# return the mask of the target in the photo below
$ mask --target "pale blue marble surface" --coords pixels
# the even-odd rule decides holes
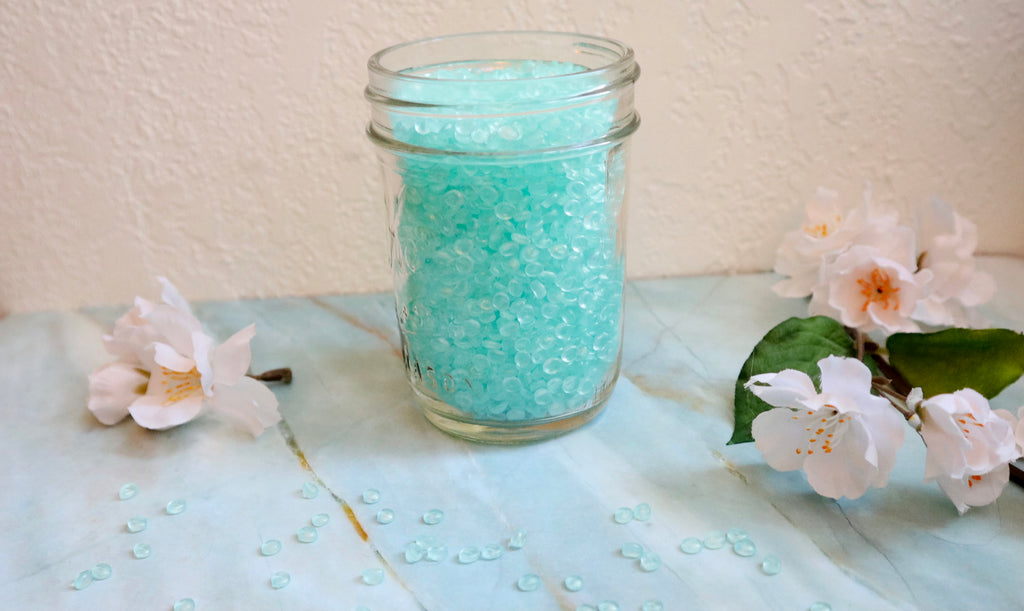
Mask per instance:
[[[197,315],[221,339],[254,321],[253,370],[291,366],[296,376],[291,386],[275,386],[285,423],[256,440],[207,418],[167,432],[149,432],[129,422],[103,427],[85,410],[88,372],[109,360],[99,338],[125,308],[19,315],[0,320],[0,415],[9,440],[0,445],[2,556],[0,564],[0,609],[169,609],[181,597],[195,598],[198,609],[394,610],[569,609],[610,599],[629,611],[656,597],[670,609],[761,609],[798,611],[821,599],[840,609],[1024,609],[1024,491],[1012,483],[997,503],[960,516],[935,485],[922,483],[923,445],[910,433],[888,488],[838,502],[815,496],[800,473],[778,473],[767,467],[753,445],[729,446],[733,387],[739,367],[762,334],[788,316],[804,314],[804,303],[773,296],[770,274],[640,281],[628,286],[623,375],[604,415],[578,432],[523,448],[482,446],[456,440],[432,428],[415,410],[403,374],[390,296],[375,295],[194,304]],[[1024,260],[986,257],[982,265],[996,276],[1001,291],[983,310],[996,325],[1024,329]],[[737,526],[747,529],[759,548],[754,558],[741,558],[728,549],[685,555],[677,547],[684,538]],[[461,565],[454,558],[461,546],[505,542],[518,526],[529,530],[527,546],[496,561]],[[404,546],[419,534],[434,534],[448,544],[447,562],[406,564]],[[630,540],[660,553],[664,566],[648,574],[618,552]],[[78,592],[69,587],[76,574],[100,562],[112,564],[114,576]],[[642,502],[654,508],[650,521],[619,525],[610,518],[616,508]],[[332,515],[315,544],[298,543],[294,533],[320,511]],[[1024,405],[1024,384],[1019,382],[993,401],[998,408]],[[773,578],[760,573],[760,560],[770,552],[782,559],[783,572]],[[536,592],[519,592],[513,584],[528,571],[540,575],[544,584]],[[373,566],[387,569],[385,583],[365,586],[359,574]],[[150,519],[147,531],[129,535],[124,522],[136,514]],[[263,558],[258,546],[271,537],[284,542],[281,554]],[[447,512],[442,524],[426,527],[419,517],[433,507]],[[116,491],[129,480],[140,485],[139,497],[120,502]],[[186,512],[168,517],[162,507],[174,497],[188,500]],[[269,588],[272,573],[289,571],[293,582],[281,591]],[[152,557],[136,561],[130,551],[136,541],[152,544]],[[298,491],[307,480],[320,483],[321,495],[308,501]],[[395,522],[381,527],[373,518],[383,506],[396,510]],[[586,580],[582,591],[570,593],[561,582],[574,573]],[[367,506],[359,497],[369,486],[381,490],[381,503]]]

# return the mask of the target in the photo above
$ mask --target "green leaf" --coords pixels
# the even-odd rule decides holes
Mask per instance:
[[[990,399],[994,397],[1024,374],[1024,335],[1007,329],[985,329],[977,330],[956,328],[928,334],[910,333],[893,334],[887,341],[890,362],[911,385],[922,388],[925,398],[970,387]]]
[[[752,441],[751,426],[757,415],[772,408],[743,385],[754,375],[779,372],[785,369],[794,369],[807,373],[813,380],[821,376],[816,362],[831,355],[856,357],[856,345],[839,322],[829,317],[819,316],[804,319],[791,318],[781,323],[767,333],[757,345],[743,366],[736,382],[734,401],[734,432],[728,444],[742,443]]]

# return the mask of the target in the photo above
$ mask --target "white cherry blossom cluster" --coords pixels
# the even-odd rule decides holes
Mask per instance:
[[[88,408],[102,424],[113,425],[130,415],[138,425],[150,429],[160,430],[178,426],[208,411],[256,437],[281,420],[276,397],[264,384],[246,375],[251,360],[250,341],[255,333],[254,324],[246,327],[218,346],[205,332],[186,301],[168,280],[159,278],[163,286],[162,303],[154,303],[137,297],[134,306],[116,322],[113,332],[103,337],[105,348],[118,359],[96,369],[89,377]]]
[[[810,297],[809,314],[831,316],[848,327],[867,332],[879,330],[885,334],[920,331],[919,323],[935,326],[965,326],[971,321],[969,308],[988,301],[994,293],[995,284],[991,276],[976,269],[974,254],[977,243],[977,230],[973,223],[952,211],[946,203],[936,200],[918,209],[914,227],[900,225],[897,212],[880,210],[872,204],[869,190],[860,206],[848,211],[841,209],[837,193],[820,188],[815,197],[807,204],[801,228],[786,234],[777,252],[775,272],[787,277],[772,288],[782,297]]]
[[[1015,415],[1006,410],[991,408],[986,398],[974,390],[965,389],[924,399],[920,389],[911,390],[903,407],[872,393],[872,374],[859,359],[831,356],[819,361],[820,392],[807,374],[793,369],[752,376],[745,386],[772,407],[755,418],[751,429],[756,445],[772,468],[782,471],[803,469],[812,488],[824,497],[857,499],[870,487],[885,487],[904,438],[904,419],[913,424],[926,445],[925,481],[936,481],[962,514],[971,506],[984,506],[996,500],[1009,480],[1009,462],[1024,455],[1024,406]]]

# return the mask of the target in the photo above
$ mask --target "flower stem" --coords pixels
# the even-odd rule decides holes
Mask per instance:
[[[260,381],[267,382],[279,382],[285,384],[290,384],[292,380],[292,370],[287,367],[284,368],[272,369],[259,374],[247,374],[247,376]]]

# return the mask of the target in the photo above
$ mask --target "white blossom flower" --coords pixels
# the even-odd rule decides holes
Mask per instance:
[[[99,368],[90,375],[90,395],[88,407],[103,424],[114,424],[130,414],[141,427],[159,430],[170,428],[190,421],[207,410],[256,436],[279,421],[278,403],[273,393],[261,383],[245,376],[251,360],[249,344],[255,332],[253,324],[240,331],[219,346],[204,332],[185,302],[170,283],[161,279],[164,284],[164,304],[155,305],[140,299],[136,301],[136,306],[118,321],[112,334],[104,338],[108,349],[120,359]]]
[[[936,395],[928,399],[918,400],[921,391],[915,391],[908,398],[908,405],[914,407],[921,421],[921,435],[927,447],[925,471],[925,481],[936,480],[962,513],[970,506],[984,505],[996,499],[1007,481],[1001,470],[1021,455],[1015,435],[1016,418],[1004,410],[992,410],[986,398],[975,390],[967,388],[951,393]]]
[[[977,228],[972,222],[956,213],[943,201],[934,198],[930,204],[919,209],[916,216],[919,248],[919,268],[931,271],[933,276],[925,286],[923,294],[915,309],[914,318],[929,325],[964,326],[972,322],[967,309],[990,300],[995,291],[995,282],[989,274],[977,270],[974,252],[977,245]]]
[[[819,187],[814,199],[807,203],[801,229],[786,233],[777,251],[774,272],[788,277],[772,287],[776,294],[785,297],[804,297],[810,295],[818,282],[822,268],[855,244],[873,245],[883,247],[902,246],[910,260],[913,256],[913,233],[909,228],[898,225],[898,216],[895,211],[879,209],[872,204],[869,188],[865,190],[863,204],[846,214],[840,209],[837,192]]]
[[[810,314],[831,316],[847,326],[866,332],[881,329],[886,333],[919,331],[919,326],[910,319],[923,286],[930,278],[930,271],[913,272],[900,261],[887,256],[885,252],[873,246],[859,245],[852,247],[823,268],[820,282],[814,289],[809,309]]]
[[[860,497],[869,486],[885,487],[903,441],[905,428],[903,419],[887,400],[871,394],[871,374],[869,369],[857,359],[830,356],[817,362],[821,373],[821,393],[817,392],[809,376],[797,370],[788,369],[781,372],[752,376],[746,387],[775,408],[761,413],[754,420],[751,432],[768,465],[779,471],[803,469],[812,488],[820,494],[837,499],[844,496],[853,499]]]
[[[961,515],[966,512],[969,507],[977,507],[990,504],[998,499],[1009,480],[1009,463],[1003,463],[991,471],[983,474],[971,474],[958,478],[946,476],[938,476],[936,480],[939,486],[954,504]]]

